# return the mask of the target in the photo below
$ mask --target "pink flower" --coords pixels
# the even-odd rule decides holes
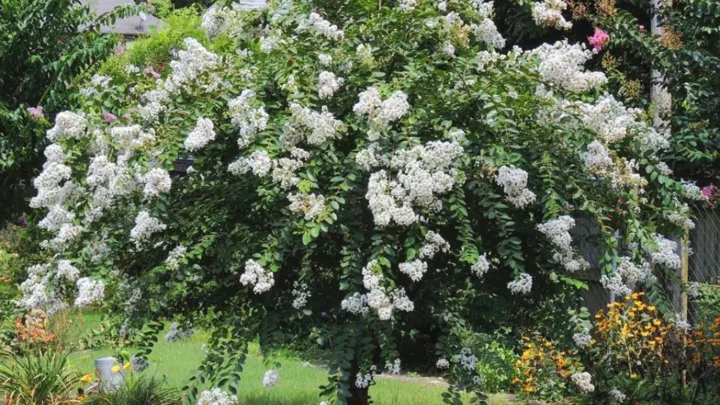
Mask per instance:
[[[640,31],[644,31],[645,29],[644,25],[639,25],[639,29]]]
[[[110,123],[115,121],[116,119],[117,121],[117,117],[111,113],[107,112],[104,112],[103,115],[104,120],[106,123]]]
[[[714,195],[717,189],[716,189],[714,185],[709,185],[704,187],[701,191],[703,196],[708,202],[711,206],[713,204],[715,199]]]
[[[146,74],[151,74],[155,79],[159,79],[161,77],[159,73],[154,70],[153,67],[146,67],[143,72]]]
[[[595,28],[594,36],[588,38],[588,40],[595,50],[600,51],[607,42],[609,42],[610,38],[608,34],[599,28]]]
[[[43,107],[39,106],[35,107],[31,107],[27,109],[28,112],[33,119],[38,120],[44,118],[44,112]]]

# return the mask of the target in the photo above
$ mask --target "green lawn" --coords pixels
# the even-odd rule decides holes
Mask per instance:
[[[326,371],[312,366],[297,358],[279,356],[272,359],[283,364],[278,370],[280,374],[280,380],[277,386],[270,390],[263,387],[261,383],[266,367],[257,345],[253,343],[245,367],[239,396],[241,404],[254,405],[316,405],[320,402],[318,386],[326,382]],[[169,343],[160,338],[149,358],[151,365],[145,372],[164,377],[171,387],[180,388],[186,383],[204,357],[202,346],[206,336],[202,333],[196,333],[191,339],[179,342]],[[383,405],[429,405],[442,404],[440,395],[445,388],[431,383],[388,380],[379,379],[377,384],[371,388],[371,394],[376,404]],[[84,373],[92,372],[94,367],[94,359],[113,354],[112,350],[96,350],[75,353],[71,357],[72,365]],[[92,315],[86,318],[85,328],[93,327],[87,323],[98,318]],[[492,404],[502,404],[506,402],[498,398]]]

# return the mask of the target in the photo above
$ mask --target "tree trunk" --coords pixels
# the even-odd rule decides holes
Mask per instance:
[[[361,388],[357,387],[354,380],[355,376],[360,372],[359,365],[357,361],[353,360],[351,364],[350,383],[350,390],[351,396],[348,401],[348,405],[369,405],[369,387]]]

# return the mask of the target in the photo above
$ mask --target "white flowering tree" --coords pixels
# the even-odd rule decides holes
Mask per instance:
[[[336,353],[322,396],[338,404],[367,404],[375,372],[399,372],[402,358],[396,342],[423,324],[433,329],[437,367],[446,371],[452,382],[447,402],[459,399],[458,386],[482,397],[482,376],[476,373],[477,358],[460,344],[455,327],[469,328],[490,300],[501,300],[516,308],[536,304],[564,283],[578,285],[574,277],[588,267],[572,237],[576,218],[582,217],[599,229],[604,286],[619,294],[654,287],[657,277],[680,266],[675,244],[664,236],[691,224],[683,200],[700,194],[696,187],[676,181],[656,156],[669,142],[645,123],[645,113],[627,108],[603,90],[605,75],[582,68],[595,55],[583,46],[559,42],[531,50],[507,49],[491,18],[493,4],[482,0],[437,2],[424,0],[325,2],[275,1],[263,10],[242,10],[232,5],[213,7],[202,19],[208,38],[187,39],[163,75],[150,68],[130,66],[112,77],[95,77],[83,91],[85,101],[74,111],[59,114],[47,136],[52,143],[31,206],[48,213],[39,225],[48,231],[47,248],[56,251],[56,261],[31,267],[20,305],[57,310],[70,303],[80,306],[96,303],[115,309],[122,319],[122,335],[141,343],[154,335],[164,319],[211,329],[210,351],[188,393],[189,401],[197,401],[199,389],[219,386],[235,393],[248,343],[259,336],[262,349],[270,351],[291,334],[310,334]],[[194,162],[184,175],[172,176],[174,161],[192,156]],[[265,379],[273,386],[281,376],[269,371]],[[616,230],[631,248],[619,250]],[[225,395],[216,389],[203,395],[208,398]]]

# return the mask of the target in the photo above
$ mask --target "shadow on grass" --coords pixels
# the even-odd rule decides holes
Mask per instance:
[[[318,396],[315,396],[299,393],[290,397],[281,398],[279,395],[273,395],[269,393],[262,395],[253,394],[241,396],[239,400],[240,405],[316,405],[322,401]]]

